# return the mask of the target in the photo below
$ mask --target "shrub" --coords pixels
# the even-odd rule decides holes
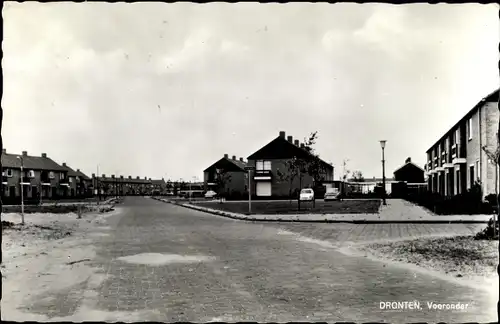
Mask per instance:
[[[496,225],[496,230],[494,230],[493,223],[493,218],[490,218],[486,227],[481,231],[477,233],[474,237],[475,240],[498,240],[499,236],[499,224],[497,220]]]

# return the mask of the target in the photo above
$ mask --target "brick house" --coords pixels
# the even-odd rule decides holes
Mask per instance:
[[[425,167],[428,177],[428,190],[439,193],[445,196],[451,196],[466,192],[477,181],[481,182],[483,196],[494,193],[499,184],[496,178],[496,166],[489,159],[482,147],[486,146],[490,151],[495,151],[497,144],[497,138],[499,114],[498,107],[499,89],[484,98],[478,103],[463,117],[427,150],[427,163]]]
[[[78,169],[76,171],[70,167],[66,163],[62,163],[62,167],[67,170],[67,174],[69,182],[69,197],[85,197],[91,195],[91,191],[89,194],[90,187],[92,183],[90,178],[89,178]]]
[[[411,161],[411,158],[409,158],[404,162],[406,163],[394,171],[394,180],[398,182],[404,182],[412,184],[417,183],[425,183],[425,170]]]
[[[222,170],[226,175],[227,179],[225,182],[225,186],[224,191],[227,196],[243,196],[247,191],[247,184],[245,167],[247,164],[242,158],[236,159],[236,155],[229,158],[228,154],[224,154],[224,156],[213,164],[204,170],[204,187],[205,191],[212,190],[216,192],[218,191],[217,184],[217,170]]]
[[[260,149],[248,157],[248,165],[256,168],[252,175],[252,181],[251,190],[252,196],[261,197],[289,197],[291,189],[292,195],[301,190],[299,177],[295,177],[290,186],[290,182],[280,179],[278,172],[286,176],[289,171],[286,166],[285,162],[294,158],[307,160],[312,156],[298,140],[293,141],[293,136],[286,137],[285,132],[281,131],[277,137]],[[333,174],[334,166],[321,160],[319,161],[324,164],[325,172],[322,178],[322,183],[333,182]],[[314,180],[312,176],[304,174],[301,182],[302,188],[318,186],[322,184],[314,184]]]
[[[164,179],[162,178],[163,179],[156,180],[152,180],[153,189],[153,193],[158,194],[165,194],[166,192],[166,183]]]
[[[46,153],[42,153],[41,156],[32,156],[28,155],[27,151],[23,151],[21,155],[8,153],[4,148],[1,158],[2,162],[2,198],[6,203],[10,200],[17,201],[21,196],[21,184],[23,187],[23,198],[37,200],[40,194],[42,198],[53,199],[67,197],[69,192],[69,182],[67,176],[67,170],[51,159],[47,157]],[[21,160],[23,165],[23,174],[21,174]]]
[[[110,196],[121,195],[119,196],[136,195],[147,195],[152,194],[153,186],[151,178],[145,177],[143,180],[139,177],[133,178],[129,175],[127,179],[122,176],[118,177],[114,175],[108,177],[104,174],[100,177],[96,177],[96,175],[92,173],[92,183],[96,195],[100,190],[102,195]]]

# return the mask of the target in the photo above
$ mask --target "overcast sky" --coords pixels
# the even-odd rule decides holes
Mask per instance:
[[[313,4],[309,3],[269,4],[248,3],[174,4],[150,3],[124,4],[94,3],[5,3],[3,10],[4,23],[3,98],[4,119],[2,132],[5,148],[12,153],[47,154],[59,163],[65,162],[88,173],[113,174],[172,179],[202,177],[202,171],[225,153],[245,158],[276,137],[280,130],[301,140],[313,131],[318,131],[317,151],[323,159],[334,164],[337,179],[343,159],[348,159],[347,169],[362,171],[365,177],[381,176],[380,138],[387,140],[386,163],[388,176],[409,157],[422,166],[429,146],[482,98],[498,87],[498,46],[500,29],[497,5],[455,5]]]

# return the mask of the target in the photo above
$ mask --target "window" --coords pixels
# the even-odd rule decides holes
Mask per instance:
[[[12,177],[13,175],[13,170],[11,169],[7,169],[6,171],[7,177]]]
[[[471,165],[469,168],[469,188],[470,188],[474,185],[476,180],[475,178],[474,165]]]
[[[459,129],[455,130],[453,137],[453,145],[456,145],[458,143],[459,135]]]
[[[34,170],[30,170],[29,172],[28,170],[28,177],[31,178],[35,178],[35,174]]]
[[[65,174],[61,172],[60,175],[60,180],[64,180],[65,178]]]
[[[53,171],[50,171],[49,173],[49,177],[50,179],[54,179],[55,177],[55,175]]]
[[[69,182],[72,183],[73,182],[73,178],[71,177],[69,177]]]
[[[477,173],[476,177],[479,181],[481,180],[481,176],[480,165],[479,161],[476,161],[475,166],[476,164],[476,173]]]
[[[472,134],[473,130],[472,125],[472,117],[470,118],[469,119],[467,123],[467,129],[468,139],[471,140],[472,138]]]
[[[271,161],[263,161],[261,160],[256,162],[256,170],[261,171],[270,171],[271,169]]]

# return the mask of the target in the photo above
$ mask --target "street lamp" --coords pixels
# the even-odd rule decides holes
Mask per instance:
[[[18,159],[20,159],[21,167],[20,185],[21,201],[21,211],[22,223],[24,226],[25,221],[24,220],[24,197],[23,182],[24,166],[23,159],[21,156],[17,156]]]
[[[386,140],[380,140],[380,144],[382,149],[382,167],[383,185],[383,205],[386,205],[386,191],[385,172],[385,158],[384,151],[386,143]]]

